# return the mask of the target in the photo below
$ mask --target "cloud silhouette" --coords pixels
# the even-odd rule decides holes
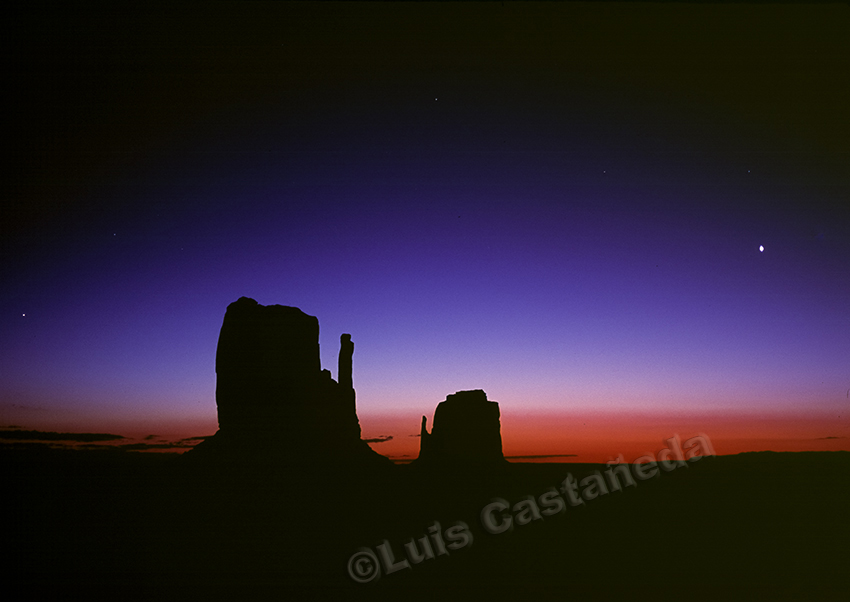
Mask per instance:
[[[822,437],[815,439],[818,440],[824,440],[839,439],[843,439],[847,437],[841,436],[828,436],[826,437]]]
[[[101,433],[68,433],[32,430],[17,430],[23,427],[6,426],[0,429],[0,449],[16,450],[31,449],[87,451],[137,452],[160,450],[184,451],[191,448],[212,435],[187,437],[174,441],[169,441],[153,434],[146,436],[139,442],[135,442],[131,439],[117,434]]]
[[[379,437],[367,439],[362,439],[367,443],[380,443],[388,441],[393,439],[393,436],[379,436]]]
[[[537,459],[550,458],[573,457],[578,457],[577,454],[553,454],[551,455],[530,455],[510,456],[506,456],[506,460],[517,459]]]
[[[116,446],[111,446],[112,449],[116,449],[122,451],[144,451],[158,449],[167,449],[184,448],[188,446],[168,442],[164,443],[145,443],[140,443],[124,444]]]
[[[185,438],[178,440],[179,444],[180,443],[199,442],[212,437],[214,435],[209,435],[205,436],[197,436]]]
[[[70,441],[81,442],[112,441],[125,439],[125,437],[113,434],[97,433],[70,433],[48,432],[33,430],[7,430],[0,431],[0,439],[11,440],[44,441]]]
[[[181,449],[190,449],[213,435],[208,436],[197,436],[184,438],[174,441],[166,441],[161,439],[156,443],[147,443],[143,442],[123,444],[109,447],[123,451],[142,451],[172,449],[176,450]],[[145,440],[149,440],[146,436]]]
[[[20,451],[49,450],[58,448],[75,449],[70,446],[58,446],[54,444],[32,441],[13,441],[9,442],[0,440],[0,450],[20,452]]]

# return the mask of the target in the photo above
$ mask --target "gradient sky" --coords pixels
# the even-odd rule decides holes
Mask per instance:
[[[8,23],[7,85],[16,107],[4,124],[8,160],[3,185],[0,317],[0,427],[183,438],[216,431],[214,355],[225,307],[241,296],[300,308],[320,319],[322,364],[335,374],[340,333],[351,333],[355,343],[354,378],[363,437],[394,437],[372,447],[395,458],[417,454],[419,419],[454,391],[481,388],[500,405],[506,455],[575,454],[578,461],[658,449],[666,437],[706,432],[720,454],[754,450],[850,449],[850,53],[848,5],[402,3],[284,4],[184,8],[106,7],[19,14]]]

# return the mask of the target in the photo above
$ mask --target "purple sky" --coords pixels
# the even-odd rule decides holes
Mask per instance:
[[[2,291],[0,307],[0,421],[30,428],[181,430],[215,422],[214,350],[226,306],[241,296],[298,307],[320,319],[323,366],[335,371],[340,333],[351,333],[355,342],[354,377],[361,420],[376,414],[410,415],[411,431],[449,392],[480,387],[512,412],[582,410],[746,412],[773,416],[795,411],[830,420],[830,436],[849,436],[850,344],[850,224],[848,6],[409,4],[245,7],[104,14],[22,15],[11,40],[21,52],[11,59],[18,107],[6,138],[14,155],[4,187]]]

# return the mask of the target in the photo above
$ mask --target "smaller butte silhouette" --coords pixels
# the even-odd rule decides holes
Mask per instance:
[[[447,396],[446,400],[438,404],[434,416],[432,430],[429,434],[426,428],[427,418],[422,416],[420,439],[420,454],[413,464],[420,466],[477,465],[501,465],[507,462],[503,455],[500,428],[500,413],[498,403],[487,399],[486,393],[482,390],[458,391]]]
[[[245,460],[304,465],[321,464],[371,466],[393,466],[389,459],[373,451],[361,437],[352,376],[353,343],[348,333],[341,336],[337,381],[332,379],[330,371],[321,369],[318,319],[294,307],[276,305],[264,306],[249,298],[243,297],[227,306],[219,338],[216,357],[216,397],[219,431],[187,454],[195,459],[216,458],[225,461]]]

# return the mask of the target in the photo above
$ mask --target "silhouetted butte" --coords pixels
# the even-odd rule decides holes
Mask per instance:
[[[414,463],[420,466],[453,465],[498,465],[506,463],[503,455],[500,428],[500,413],[498,403],[487,399],[486,393],[482,390],[458,391],[447,396],[446,400],[438,404],[436,409],[431,434],[426,431],[426,417],[422,418],[420,438],[420,455]]]
[[[332,379],[330,371],[321,369],[319,347],[319,324],[317,318],[306,314],[298,308],[278,305],[264,306],[249,298],[243,297],[228,306],[221,329],[216,356],[217,385],[216,390],[219,431],[189,453],[194,457],[246,458],[304,464],[317,463],[338,463],[368,465],[392,465],[388,459],[376,453],[362,440],[355,404],[355,392],[352,382],[352,358],[354,347],[349,334],[342,334],[338,371],[338,382]]]

